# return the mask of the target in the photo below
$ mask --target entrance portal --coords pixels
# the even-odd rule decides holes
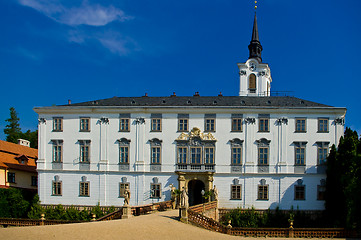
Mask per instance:
[[[190,180],[188,184],[189,205],[190,206],[191,206],[203,203],[203,201],[201,191],[205,189],[205,185],[202,181],[198,180]]]

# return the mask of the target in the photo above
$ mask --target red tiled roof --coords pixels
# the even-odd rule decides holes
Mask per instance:
[[[38,154],[38,150],[28,147],[0,140],[0,167],[3,168],[11,168],[15,166],[15,165],[19,167],[16,168],[23,168],[18,170],[31,171],[35,171],[32,169],[36,169],[36,162]],[[20,164],[18,159],[25,158],[21,156],[25,156],[27,159],[26,164]],[[31,168],[28,167],[33,167]]]
[[[33,148],[28,147],[17,144],[4,141],[0,140],[0,151],[11,153],[18,155],[25,155],[31,158],[33,158],[37,159],[38,155],[38,150]]]

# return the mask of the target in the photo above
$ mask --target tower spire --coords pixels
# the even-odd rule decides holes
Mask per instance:
[[[263,49],[261,44],[259,40],[259,36],[257,22],[257,18],[256,13],[257,5],[255,5],[255,13],[253,26],[252,37],[251,41],[248,47],[249,51],[249,59],[252,58],[257,59],[260,64],[262,62],[261,53]],[[255,4],[257,4],[257,1],[255,1]]]

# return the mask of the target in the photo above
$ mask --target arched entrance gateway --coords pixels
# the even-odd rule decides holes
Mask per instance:
[[[211,190],[213,187],[213,177],[215,170],[215,144],[217,140],[215,138],[210,132],[206,133],[202,133],[200,129],[195,127],[188,133],[182,132],[177,139],[175,139],[177,150],[177,167],[176,173],[178,174],[179,190],[185,189],[188,194],[189,206],[203,203],[201,192],[202,190],[207,191]],[[213,115],[208,113],[209,117],[213,117]]]
[[[205,190],[205,185],[202,181],[198,180],[192,180],[188,182],[188,190],[189,206],[191,206],[203,203],[203,201],[201,191],[204,190]]]
[[[201,192],[202,190],[209,191],[214,188],[213,187],[213,172],[183,172],[177,171],[178,177],[179,189],[181,190],[185,187],[187,194],[188,192],[188,202],[189,206],[197,205],[202,203],[202,197]]]

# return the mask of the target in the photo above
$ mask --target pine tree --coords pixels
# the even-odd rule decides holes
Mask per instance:
[[[5,120],[5,121],[9,123],[6,126],[4,130],[4,132],[6,136],[6,141],[10,142],[17,143],[17,141],[21,136],[22,134],[19,122],[20,119],[18,117],[14,107],[11,107],[10,110],[10,118]]]
[[[333,226],[353,228],[361,227],[361,192],[360,188],[361,180],[361,142],[356,131],[352,131],[350,128],[346,128],[344,137],[341,137],[337,150],[333,144],[331,151],[327,159],[326,200],[325,205],[328,218]]]

